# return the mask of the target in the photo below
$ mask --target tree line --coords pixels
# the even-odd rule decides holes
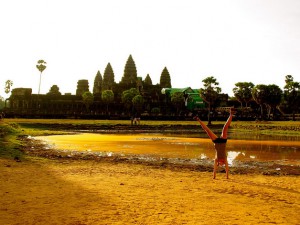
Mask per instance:
[[[130,54],[125,65],[123,77],[119,83],[115,82],[113,69],[110,63],[107,64],[103,76],[98,70],[94,80],[92,92],[89,89],[89,85],[87,80],[79,80],[77,86],[76,95],[81,96],[86,112],[89,112],[95,101],[101,101],[105,108],[106,113],[110,114],[111,105],[122,104],[126,112],[130,114],[140,114],[146,111],[150,113],[161,114],[176,113],[174,114],[186,113],[185,104],[186,98],[185,93],[173,93],[172,96],[163,96],[161,93],[162,88],[172,88],[171,81],[171,77],[166,67],[162,71],[159,84],[153,85],[149,74],[143,79],[137,76],[137,71],[135,62]],[[238,102],[240,110],[255,110],[257,118],[264,119],[275,119],[276,113],[283,114],[292,114],[295,120],[295,113],[299,113],[300,95],[300,85],[298,81],[294,81],[293,75],[285,75],[285,85],[283,90],[278,86],[274,84],[261,84],[255,85],[251,82],[238,82],[233,89],[234,96],[230,97],[223,93],[216,79],[212,76],[202,79],[203,87],[199,89],[199,94],[206,104],[206,109],[208,113],[208,121],[218,107],[234,106],[234,102]],[[57,85],[53,85],[47,94],[53,98],[59,98],[61,94]],[[43,60],[39,60],[36,66],[40,73],[40,79],[39,88],[40,86],[42,73],[46,68],[46,62]],[[14,83],[8,79],[5,86],[5,92],[9,93],[11,87]],[[4,100],[0,98],[2,105]],[[253,102],[257,103],[254,106]]]

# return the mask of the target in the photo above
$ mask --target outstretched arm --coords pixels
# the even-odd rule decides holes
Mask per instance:
[[[195,116],[194,119],[195,119],[199,122],[201,126],[208,135],[209,136],[211,140],[215,140],[217,137],[203,122],[198,118],[200,117]]]
[[[233,114],[234,116],[235,111],[232,107],[230,110],[230,115],[225,124],[222,131],[221,138],[226,139],[227,139],[228,136],[227,135],[229,126],[230,126],[232,120]]]

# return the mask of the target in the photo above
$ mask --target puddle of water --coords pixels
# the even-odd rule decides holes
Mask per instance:
[[[62,150],[98,152],[106,153],[107,155],[120,154],[137,154],[141,156],[188,159],[204,159],[213,160],[215,153],[212,142],[207,138],[191,138],[176,136],[168,136],[161,134],[136,134],[132,135],[118,134],[104,134],[83,133],[74,135],[58,135],[37,137],[37,139],[44,141],[48,144],[58,149]],[[300,165],[300,141],[276,140],[239,140],[229,139],[227,143],[228,158],[229,164],[233,164],[235,160],[242,161],[272,161],[276,160],[287,161],[288,164]]]

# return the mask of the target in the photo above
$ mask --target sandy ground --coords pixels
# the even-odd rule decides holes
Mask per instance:
[[[215,181],[210,172],[199,172],[187,170],[166,169],[137,164],[58,159],[53,160],[35,157],[20,162],[16,162],[12,160],[0,159],[0,224],[27,224],[70,224],[74,225],[93,224],[161,224],[169,225],[186,224],[300,224],[300,181],[299,176],[266,176],[254,174],[240,175],[231,175],[229,180],[225,179],[225,174],[219,172]]]

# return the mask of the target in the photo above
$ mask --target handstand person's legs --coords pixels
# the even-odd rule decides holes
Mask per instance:
[[[226,177],[228,180],[229,178],[229,168],[227,159],[226,158],[225,163]]]
[[[214,161],[214,166],[213,175],[213,179],[217,178],[216,177],[216,173],[218,165],[218,161],[217,157]]]
[[[226,139],[227,139],[227,135],[228,129],[232,120],[233,114],[233,110],[231,109],[229,118],[227,120],[224,126],[222,131],[221,138]]]
[[[200,117],[194,117],[200,124],[201,126],[208,135],[209,136],[211,140],[215,140],[217,137],[203,122],[198,118]]]

